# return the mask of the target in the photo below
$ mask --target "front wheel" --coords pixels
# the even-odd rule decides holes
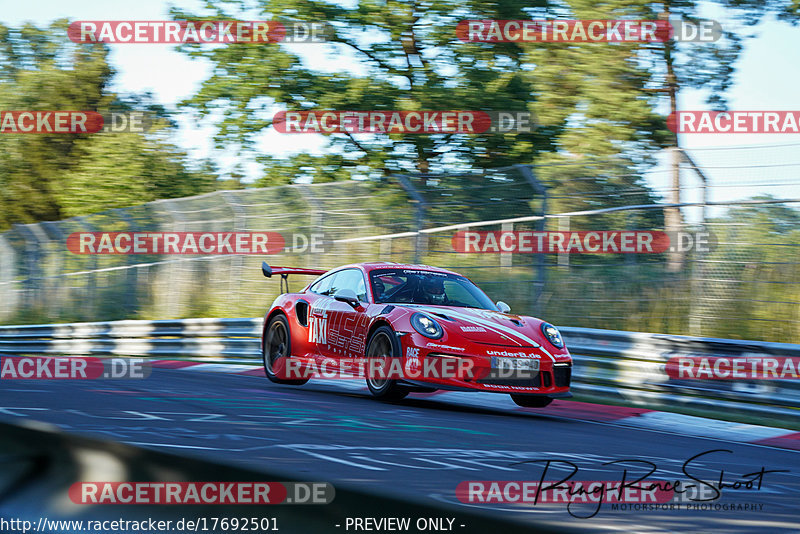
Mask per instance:
[[[394,332],[388,326],[381,326],[374,332],[369,341],[366,353],[369,362],[377,359],[382,361],[384,369],[388,369],[390,360],[400,356],[400,348]],[[405,388],[397,384],[397,380],[372,376],[374,367],[370,365],[367,374],[367,386],[374,397],[384,400],[400,400],[407,396],[409,391]]]
[[[275,316],[269,321],[264,339],[262,350],[262,356],[266,378],[275,383],[294,385],[302,385],[308,382],[308,378],[294,379],[279,378],[279,375],[286,375],[287,369],[287,361],[291,356],[291,351],[289,323],[284,315],[280,314]]]
[[[520,394],[510,394],[513,401],[519,406],[533,408],[543,408],[549,405],[553,400],[552,398],[539,396],[535,396]]]

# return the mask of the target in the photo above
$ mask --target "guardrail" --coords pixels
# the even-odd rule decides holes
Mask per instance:
[[[728,357],[733,359],[767,355],[800,357],[800,345],[577,328],[561,327],[561,331],[574,358],[572,390],[577,400],[630,406],[759,424],[765,424],[800,430],[800,380],[675,380],[666,375],[665,366],[670,357],[683,355]],[[125,321],[0,327],[0,355],[48,354],[108,356],[143,356],[170,359],[183,359],[213,363],[243,363],[261,365],[259,341],[262,325],[262,318],[228,318],[145,321]]]

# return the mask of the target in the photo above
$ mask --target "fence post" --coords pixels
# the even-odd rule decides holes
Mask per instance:
[[[97,256],[93,254],[88,254],[90,267],[89,265],[86,282],[86,296],[84,300],[84,308],[87,319],[93,318],[92,307],[96,300],[96,296],[97,274],[96,270],[98,265]],[[78,223],[90,232],[93,232],[97,229],[90,223],[89,223],[86,216],[79,216],[74,218]]]
[[[0,309],[0,320],[12,317],[18,310],[19,301],[17,292],[14,287],[16,275],[16,253],[13,248],[8,242],[2,234],[0,234],[0,301],[4,302]]]
[[[165,264],[164,268],[168,269],[168,276],[169,282],[167,285],[167,312],[171,318],[180,316],[180,310],[182,298],[182,287],[181,272],[176,275],[176,271],[180,266],[180,262],[170,262]],[[169,216],[171,220],[171,230],[177,232],[183,232],[185,229],[184,218],[177,212],[170,207],[173,200],[162,199],[154,202],[154,206],[158,208],[163,213]]]
[[[57,222],[51,221],[43,221],[37,225],[41,231],[46,236],[47,244],[45,249],[49,261],[51,254],[55,259],[52,271],[56,273],[54,277],[46,276],[43,285],[46,297],[56,309],[56,313],[60,315],[64,307],[64,287],[59,287],[57,279],[64,271],[64,259],[63,254],[66,249],[66,236]],[[56,239],[58,244],[54,252],[50,246],[53,242],[48,235],[48,231]]]
[[[126,316],[130,316],[136,313],[138,306],[138,286],[137,282],[138,276],[138,268],[135,266],[138,260],[133,254],[128,254],[125,262],[127,266],[125,277],[124,306]],[[139,229],[134,219],[128,213],[126,209],[116,208],[112,210],[118,217],[126,222],[130,232],[134,232]]]
[[[424,235],[421,232],[425,223],[425,214],[428,206],[424,198],[412,184],[408,176],[402,175],[395,175],[401,186],[416,204],[416,214],[415,229],[417,233],[415,238],[414,263],[418,265],[421,261]]]
[[[558,228],[559,232],[570,232],[570,219],[569,215],[564,217],[558,217]],[[570,256],[568,252],[559,252],[557,262],[560,267],[568,268],[570,263]]]
[[[24,281],[25,287],[24,306],[28,310],[36,307],[40,280],[41,276],[40,271],[40,260],[41,254],[40,245],[35,235],[26,224],[14,224],[14,228],[18,231],[25,241],[26,263],[26,277]]]
[[[537,222],[537,231],[541,232],[545,231],[547,212],[547,189],[536,177],[534,167],[530,165],[523,165],[519,164],[514,166],[523,176],[534,191],[541,197],[540,210],[539,216],[541,217]],[[535,255],[534,267],[536,280],[532,286],[532,306],[534,315],[542,315],[541,300],[546,284],[546,256],[540,253]]]
[[[311,252],[311,239],[315,229],[322,229],[324,221],[324,213],[323,206],[319,198],[314,195],[312,189],[306,185],[301,184],[297,186],[301,194],[308,204],[310,208],[309,216],[310,226],[310,230],[307,236],[305,236],[308,240],[306,251],[303,253],[310,259],[305,263],[312,268],[319,268],[320,263],[317,255]],[[327,249],[328,237],[322,231]]]
[[[500,252],[500,266],[504,268],[510,268],[513,263],[513,257],[512,253],[506,252]],[[514,223],[503,223],[501,226],[501,231],[503,234],[507,232],[513,232],[514,228]]]
[[[242,280],[244,259],[242,255],[236,254],[232,260],[232,266],[229,289],[231,295],[235,294],[235,308],[239,314],[240,304],[241,278]],[[247,230],[244,225],[245,221],[244,215],[246,215],[245,211],[240,204],[236,203],[231,191],[220,191],[221,195],[231,210],[233,215],[233,231],[236,232]]]

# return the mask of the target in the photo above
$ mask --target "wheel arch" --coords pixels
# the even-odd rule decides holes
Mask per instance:
[[[263,324],[262,328],[261,341],[261,349],[263,353],[267,326],[273,318],[278,315],[284,315],[288,322],[289,318],[284,309],[279,307],[275,307],[266,315]]]
[[[399,340],[396,335],[396,332],[391,323],[391,322],[384,318],[377,318],[370,327],[367,333],[365,346],[365,350],[367,349],[370,341],[375,331],[380,327],[385,326],[392,330],[395,334],[395,339],[397,339],[398,345],[401,349]]]

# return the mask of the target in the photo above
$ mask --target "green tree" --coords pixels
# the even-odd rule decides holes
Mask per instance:
[[[0,110],[73,110],[105,112],[138,110],[148,112],[155,120],[154,130],[145,134],[128,133],[66,134],[0,134],[0,231],[13,224],[52,220],[99,211],[110,208],[133,205],[161,198],[173,198],[205,192],[215,188],[215,171],[206,161],[197,168],[190,167],[187,156],[167,141],[173,129],[166,110],[155,104],[148,94],[121,97],[108,90],[114,72],[108,62],[108,48],[103,45],[79,45],[67,40],[68,21],[60,19],[44,29],[27,24],[17,29],[0,25]]]

